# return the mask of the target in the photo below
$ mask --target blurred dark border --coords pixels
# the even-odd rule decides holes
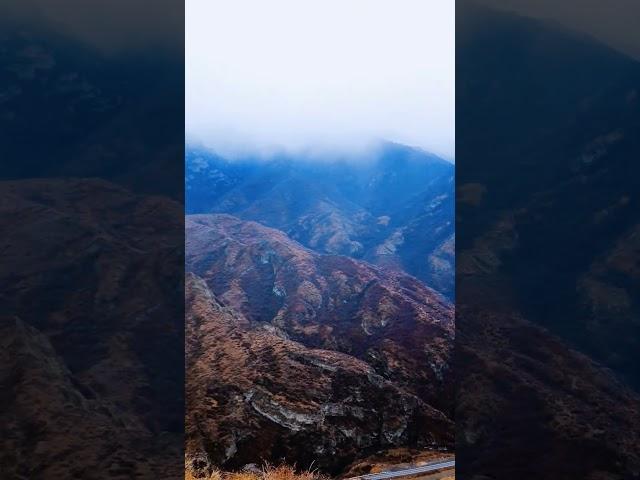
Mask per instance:
[[[623,32],[628,16],[639,15],[637,2],[486,1],[457,3],[456,92],[457,267],[456,271],[457,477],[464,479],[631,479],[640,476],[640,323],[640,241],[639,176],[640,140],[640,65],[634,53],[640,44],[632,33]]]
[[[0,7],[0,221],[3,233],[0,243],[0,357],[0,477],[8,479],[184,478],[184,207],[184,2],[64,1],[54,4],[29,0]]]

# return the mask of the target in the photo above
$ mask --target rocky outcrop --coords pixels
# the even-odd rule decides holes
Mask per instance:
[[[441,412],[431,407],[415,395],[379,375],[372,366],[351,356],[332,351],[311,348],[283,337],[266,325],[254,325],[245,318],[220,304],[202,279],[191,274],[187,281],[187,453],[189,457],[206,457],[209,463],[224,468],[238,468],[245,464],[284,459],[301,467],[313,465],[328,471],[337,471],[366,451],[410,443],[426,448],[451,445],[451,421]]]
[[[423,448],[450,448],[453,444],[452,427],[452,376],[449,365],[453,339],[453,309],[445,299],[410,276],[381,270],[349,258],[312,253],[276,230],[225,215],[187,216],[187,270],[191,272],[187,288],[188,455],[206,454],[212,463],[230,468],[264,460],[276,461],[283,458],[304,467],[313,464],[333,473],[366,454],[390,447],[408,445]]]

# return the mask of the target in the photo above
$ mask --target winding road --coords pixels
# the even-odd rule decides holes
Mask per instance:
[[[364,475],[351,478],[347,480],[382,480],[412,476],[420,474],[427,473],[443,469],[447,469],[455,467],[455,460],[446,460],[444,461],[435,462],[416,467],[410,468]]]

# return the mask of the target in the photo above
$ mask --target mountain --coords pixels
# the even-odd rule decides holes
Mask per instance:
[[[0,182],[0,222],[5,233],[0,241],[1,262],[0,281],[4,287],[0,295],[2,358],[0,363],[1,401],[0,469],[6,478],[67,478],[73,475],[86,479],[183,476],[182,466],[174,460],[182,457],[183,439],[184,337],[180,279],[182,275],[182,206],[166,198],[137,196],[125,189],[102,180],[42,180]]]
[[[343,256],[315,253],[279,231],[227,215],[191,215],[186,218],[187,318],[187,455],[203,466],[211,464],[232,468],[265,460],[276,462],[284,458],[304,468],[312,464],[335,475],[352,462],[378,451],[403,446],[425,449],[449,449],[453,447],[453,380],[449,366],[453,343],[453,308],[448,301],[416,279],[400,272],[383,269]]]
[[[395,144],[383,144],[363,158],[335,158],[320,160],[304,155],[296,157],[281,155],[270,159],[242,158],[231,161],[201,149],[188,149],[186,155],[186,210],[188,214],[209,213],[226,213],[282,230],[293,239],[319,252],[345,255],[408,272],[451,298],[454,291],[454,229],[454,167],[451,163],[417,149]]]

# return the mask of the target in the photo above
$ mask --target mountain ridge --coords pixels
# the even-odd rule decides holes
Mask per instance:
[[[405,146],[388,144],[376,154],[357,162],[337,158],[332,162],[320,162],[302,158],[282,157],[266,161],[254,159],[229,161],[213,154],[200,151],[186,151],[186,213],[226,213],[282,230],[295,240],[319,252],[341,254],[406,271],[414,275],[451,298],[454,292],[452,247],[455,237],[453,229],[453,199],[454,165],[440,158]]]

